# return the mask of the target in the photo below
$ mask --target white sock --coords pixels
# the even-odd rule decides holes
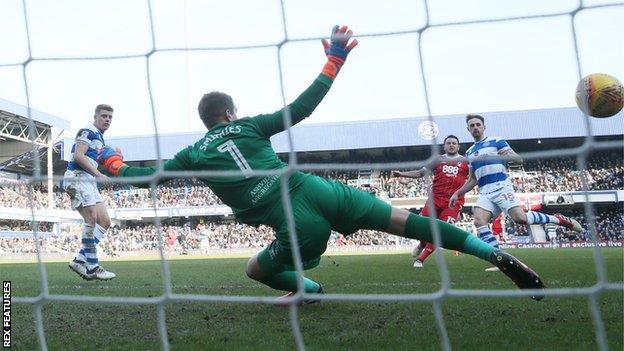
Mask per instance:
[[[98,224],[96,224],[94,230],[94,235],[96,240],[96,244],[103,240],[102,239],[106,233],[107,229],[106,229]]]

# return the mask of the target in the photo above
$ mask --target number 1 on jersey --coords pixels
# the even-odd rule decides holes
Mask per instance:
[[[252,170],[248,163],[238,148],[232,140],[228,140],[217,148],[220,152],[224,153],[227,152],[231,155],[234,160],[236,164],[240,169],[245,177],[247,178],[251,177]]]

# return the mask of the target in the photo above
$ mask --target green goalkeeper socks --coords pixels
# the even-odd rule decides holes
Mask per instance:
[[[442,247],[455,250],[475,256],[490,262],[490,256],[496,249],[473,235],[453,225],[439,220],[435,220],[440,232]],[[405,231],[405,237],[421,240],[433,243],[433,233],[430,224],[430,218],[410,213],[407,220]]]
[[[293,292],[297,291],[297,272],[293,271],[285,271],[257,280],[262,283],[274,289]],[[316,282],[308,278],[303,277],[305,292],[311,293],[315,293],[319,291],[320,285]]]

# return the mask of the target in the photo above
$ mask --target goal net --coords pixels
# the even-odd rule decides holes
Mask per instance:
[[[11,22],[0,26],[25,39],[17,44],[21,53],[0,54],[0,77],[23,83],[23,88],[4,95],[31,108],[47,94],[90,96],[92,101],[76,102],[81,111],[88,111],[112,90],[122,87],[130,91],[138,106],[128,106],[124,115],[135,116],[154,136],[156,160],[160,170],[152,176],[139,179],[113,179],[122,185],[150,181],[152,201],[156,204],[156,185],[164,178],[188,178],[212,175],[231,176],[239,173],[202,171],[166,172],[163,167],[161,130],[180,132],[203,128],[194,111],[200,93],[216,88],[249,97],[251,101],[243,101],[257,112],[270,110],[280,103],[285,106],[321,65],[320,61],[302,65],[292,62],[306,54],[321,58],[319,40],[327,35],[306,30],[310,5],[286,0],[279,2],[234,2],[219,8],[221,12],[197,13],[190,1],[173,7],[162,1],[104,1],[92,4],[90,10],[60,19],[63,13],[71,13],[72,1],[66,1],[54,8],[39,1],[0,1],[11,14]],[[584,50],[610,49],[590,46],[593,38],[581,29],[598,16],[622,18],[623,2],[586,1],[558,6],[535,1],[490,12],[484,17],[481,10],[494,5],[495,1],[484,1],[460,14],[446,12],[445,8],[455,6],[448,1],[392,1],[389,7],[404,6],[403,11],[415,11],[405,22],[391,23],[395,14],[378,9],[378,25],[363,25],[372,21],[357,5],[351,18],[333,18],[332,10],[322,13],[329,18],[320,19],[329,30],[335,22],[351,25],[360,41],[358,56],[353,55],[347,64],[360,74],[371,73],[370,80],[357,88],[351,101],[336,101],[329,93],[326,107],[319,107],[320,122],[330,122],[333,115],[351,115],[371,111],[368,117],[382,116],[387,105],[401,105],[435,122],[435,115],[471,112],[480,108],[494,89],[506,89],[511,97],[517,93],[515,81],[523,71],[499,61],[487,77],[481,72],[468,73],[475,62],[472,51],[461,52],[489,40],[501,40],[496,45],[502,53],[516,45],[536,49],[531,45],[556,46],[569,53],[561,65],[568,65],[568,71],[543,80],[565,79],[568,87],[563,93],[570,102],[577,81],[598,66],[583,55]],[[185,294],[174,292],[162,234],[158,236],[163,293],[152,297],[63,295],[50,293],[48,276],[41,255],[33,209],[33,220],[41,293],[35,297],[13,297],[13,303],[33,305],[40,350],[47,350],[43,305],[50,302],[106,303],[156,306],[158,331],[162,350],[170,350],[166,305],[182,301],[203,302],[274,303],[274,297]],[[451,345],[441,305],[447,298],[506,297],[530,296],[531,292],[517,290],[453,289],[444,255],[435,255],[440,268],[440,290],[427,294],[328,294],[320,296],[303,293],[303,280],[289,308],[290,323],[297,348],[306,349],[297,302],[312,297],[327,301],[393,302],[419,301],[432,303],[441,347],[450,351]],[[598,297],[606,291],[623,291],[624,284],[609,282],[601,248],[595,244],[593,255],[597,278],[594,286],[573,288],[548,288],[545,296],[585,296],[588,302],[597,345],[600,350],[609,349]],[[415,162],[356,164],[299,163],[296,137],[287,129],[288,169],[272,172],[250,171],[249,176],[261,176],[315,170],[357,171],[364,169],[380,171],[421,167],[439,154],[439,135],[433,135],[429,160]],[[602,140],[594,136],[589,117],[569,122],[581,124],[585,134],[584,143],[574,148],[538,150],[521,154],[525,160],[574,157],[579,170],[586,170],[590,153],[597,150],[622,149],[621,141]],[[285,181],[281,187],[297,271],[303,273],[290,202]],[[410,80],[410,87],[368,87],[385,76],[404,73]],[[586,200],[584,210],[592,240],[597,243],[594,207]],[[366,88],[378,94],[379,104],[357,107],[358,93],[366,94]],[[358,80],[346,65],[334,88],[338,96],[346,96],[341,81]],[[489,104],[491,110],[521,109],[522,101],[512,99]],[[36,157],[35,174],[29,181],[31,185],[48,179]],[[59,98],[58,102],[48,102],[49,112],[62,111],[67,98]],[[408,52],[404,57],[386,55],[384,51],[397,46]],[[258,53],[258,65],[242,58],[249,50]],[[453,108],[454,97],[468,93],[475,95]],[[528,60],[543,60],[551,66],[553,58],[545,56],[525,58],[527,65],[536,66]],[[75,64],[69,77],[66,69],[56,72],[57,63]],[[118,12],[120,18],[93,19],[100,13]],[[471,81],[483,80],[491,87],[470,89]],[[347,5],[322,0],[313,6],[339,7]],[[537,95],[547,93],[538,81],[531,87]],[[237,11],[244,11],[245,26],[237,23]],[[276,20],[267,26],[262,19],[270,14]],[[383,70],[363,67],[374,63],[385,66]],[[440,243],[440,232],[433,226],[435,243]],[[192,31],[188,27],[191,22],[204,23]],[[375,52],[365,46],[366,40],[375,43]],[[85,75],[91,77],[88,87],[79,78]],[[525,38],[546,37],[534,44]],[[246,74],[256,77],[257,82],[245,81]],[[357,61],[366,54],[371,57],[363,64]],[[92,33],[91,37],[75,34],[83,30]],[[264,82],[271,82],[268,91],[261,90]],[[507,27],[516,27],[512,34],[504,34]],[[155,225],[161,230],[161,219],[156,216]],[[124,75],[134,75],[140,79],[126,80]],[[231,32],[226,41],[221,34],[225,31]],[[3,48],[1,43],[7,36],[0,35],[0,52]],[[456,78],[458,71],[465,72],[460,80]],[[586,191],[588,179],[581,176]],[[534,27],[547,30],[536,34]],[[358,21],[367,29],[361,32]],[[116,120],[119,125],[131,121]]]

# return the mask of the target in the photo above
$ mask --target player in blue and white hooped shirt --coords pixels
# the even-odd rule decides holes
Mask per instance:
[[[474,224],[481,239],[498,248],[498,242],[492,233],[488,223],[503,210],[517,224],[537,224],[554,223],[579,232],[584,230],[576,220],[564,216],[560,214],[550,215],[539,212],[531,211],[525,212],[516,194],[511,181],[507,175],[506,162],[522,164],[523,160],[518,154],[514,152],[507,142],[503,139],[495,137],[486,137],[484,132],[486,128],[483,117],[479,115],[466,115],[466,121],[468,130],[476,142],[466,151],[465,155],[470,164],[470,174],[465,184],[453,194],[449,202],[450,207],[454,204],[460,196],[468,192],[478,184],[480,196],[473,210],[474,218]]]
[[[557,238],[556,225],[555,225],[552,223],[548,223],[544,225],[544,228],[548,238],[551,244],[555,244],[557,242]]]
[[[98,170],[97,156],[98,150],[105,146],[103,134],[111,125],[113,114],[113,108],[108,105],[100,104],[95,108],[94,123],[78,130],[72,150],[71,160],[68,164],[64,177],[63,188],[70,195],[72,209],[77,210],[84,220],[80,250],[69,264],[69,268],[86,280],[107,280],[115,278],[115,274],[107,271],[100,266],[97,256],[97,245],[105,234],[111,223],[104,200],[99,191],[95,179],[105,180],[108,178]]]

